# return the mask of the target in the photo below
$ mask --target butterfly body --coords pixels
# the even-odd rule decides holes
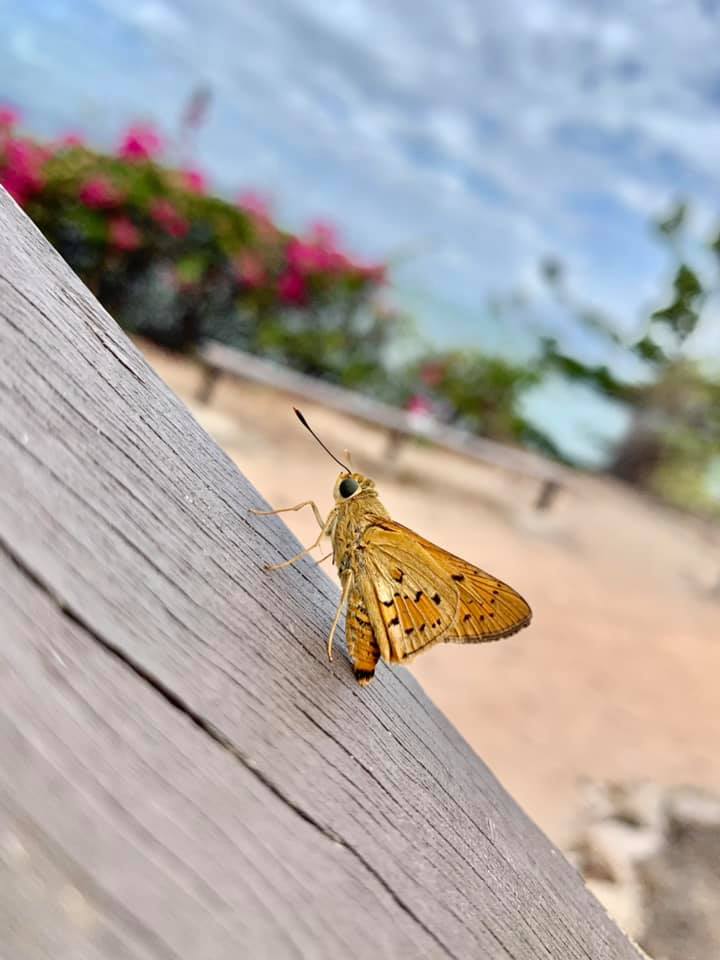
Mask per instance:
[[[275,567],[286,566],[318,546],[323,536],[331,537],[333,549],[332,555],[342,586],[342,596],[328,640],[328,652],[331,657],[333,636],[342,611],[347,605],[346,640],[356,679],[364,686],[372,680],[379,658],[388,663],[404,663],[438,642],[474,643],[499,639],[518,631],[531,621],[531,609],[525,600],[509,585],[453,555],[391,519],[378,496],[373,480],[359,473],[344,469],[335,482],[334,495],[335,505],[324,522],[315,504],[308,501],[290,510],[310,504],[321,527],[319,538],[307,551]]]

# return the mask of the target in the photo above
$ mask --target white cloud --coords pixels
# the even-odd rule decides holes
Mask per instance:
[[[681,192],[719,214],[720,68],[715,67],[720,25],[695,5],[555,0],[451,0],[440,6],[408,0],[337,0],[277,0],[272,4],[239,4],[234,0],[80,0],[35,17],[32,27],[8,4],[4,38],[0,38],[0,77],[16,99],[42,99],[44,113],[73,103],[106,141],[132,117],[152,113],[169,128],[176,122],[182,103],[196,83],[211,81],[214,99],[207,127],[199,139],[200,159],[226,188],[255,183],[279,196],[282,215],[297,225],[317,214],[335,218],[363,254],[376,255],[433,236],[438,250],[401,274],[433,296],[481,306],[486,291],[515,287],[533,275],[538,258],[549,251],[565,259],[589,297],[631,316],[645,303],[663,265],[646,228],[647,219]],[[44,59],[33,84],[30,62]]]
[[[144,29],[172,38],[184,32],[187,28],[187,23],[174,7],[162,0],[148,0],[148,2],[142,2],[136,5],[125,3],[128,19]]]
[[[445,108],[433,108],[429,113],[426,120],[428,132],[433,135],[439,145],[451,155],[455,155],[464,158],[472,147],[477,145],[473,138],[468,118],[458,110],[452,110]]]

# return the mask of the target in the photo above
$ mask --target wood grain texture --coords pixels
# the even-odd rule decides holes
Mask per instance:
[[[405,671],[381,669],[373,686],[359,689],[344,656],[327,663],[324,646],[338,591],[311,561],[268,576],[261,565],[296,552],[299,546],[280,519],[254,518],[247,510],[263,502],[12,202],[0,191],[0,749],[0,869],[18,882],[0,886],[0,900],[15,918],[13,960],[47,957],[357,958],[636,958],[638,954],[585,889],[580,877],[521,810]],[[43,887],[32,909],[21,897],[26,884]]]

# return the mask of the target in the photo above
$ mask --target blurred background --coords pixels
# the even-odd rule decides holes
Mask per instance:
[[[309,403],[305,411],[324,439],[377,478],[383,500],[396,519],[516,585],[536,609],[532,630],[489,648],[435,648],[412,667],[422,684],[526,809],[566,850],[628,930],[659,956],[708,958],[720,955],[720,920],[691,891],[720,883],[720,855],[705,863],[707,850],[720,851],[720,693],[720,71],[720,5],[714,0],[615,2],[451,0],[442,5],[281,0],[258,4],[221,0],[0,0],[0,181],[271,503],[285,505],[288,485],[329,509],[334,468],[291,418],[287,394],[271,386],[224,378],[207,403],[196,399],[203,375],[197,348],[213,340],[411,412],[420,421],[446,424],[569,467],[568,480],[549,510],[536,511],[537,490],[530,480],[420,442],[389,456],[385,431]],[[313,519],[290,515],[289,525],[309,543]],[[685,927],[671,918],[676,882],[681,884]],[[679,878],[677,836],[693,838]],[[715,822],[715,848],[697,834]]]

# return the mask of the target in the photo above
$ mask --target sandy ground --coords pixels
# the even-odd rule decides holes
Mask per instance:
[[[516,586],[532,603],[535,618],[530,628],[502,642],[483,646],[439,646],[417,659],[411,668],[426,690],[534,819],[560,843],[578,806],[578,782],[583,778],[654,779],[664,783],[691,783],[720,790],[720,597],[712,598],[706,586],[720,574],[720,533],[699,521],[665,510],[608,480],[581,476],[547,515],[532,510],[537,485],[466,460],[429,449],[406,447],[394,463],[385,458],[386,437],[325,410],[304,404],[303,410],[331,449],[351,448],[355,465],[375,478],[383,501],[395,519]],[[225,379],[220,383],[210,408],[192,402],[199,376],[196,366],[142,343],[147,359],[274,507],[315,498],[322,512],[330,509],[337,468],[298,425],[285,395]],[[317,533],[310,510],[287,515],[287,523],[306,545]]]

